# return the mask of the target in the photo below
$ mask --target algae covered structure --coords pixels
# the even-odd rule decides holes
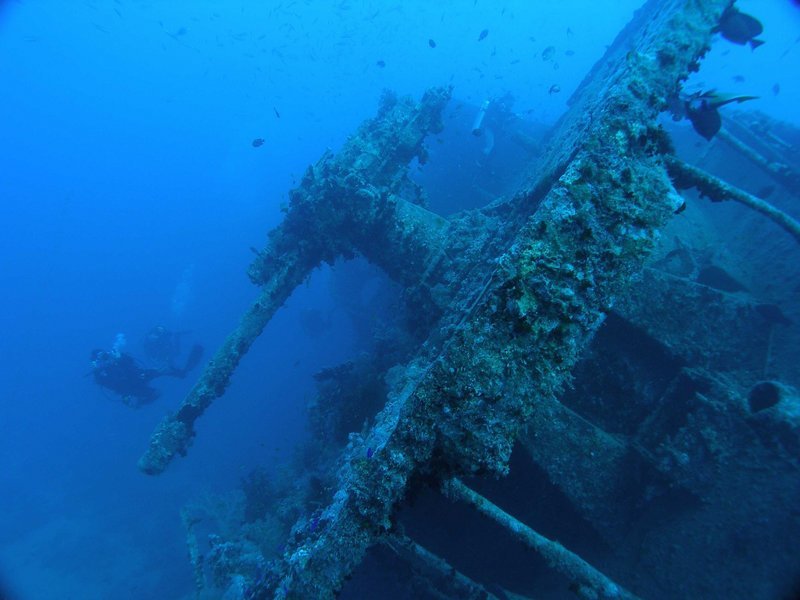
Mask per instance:
[[[371,380],[386,400],[360,433],[353,432],[335,448],[325,448],[297,503],[315,509],[295,511],[296,522],[271,527],[287,537],[270,565],[251,536],[230,542],[228,557],[217,585],[241,586],[241,597],[329,597],[343,589],[370,550],[382,544],[421,570],[452,574],[454,588],[443,591],[433,574],[425,578],[439,593],[499,597],[490,585],[457,570],[397,528],[405,500],[443,488],[445,497],[466,502],[515,532],[525,531],[520,520],[496,509],[463,483],[464,479],[507,475],[515,443],[531,463],[523,468],[547,480],[572,508],[574,520],[591,525],[585,536],[621,548],[604,575],[575,553],[533,531],[523,536],[578,593],[603,597],[656,593],[656,586],[625,565],[634,551],[623,544],[631,529],[646,540],[660,527],[644,527],[669,499],[686,538],[699,524],[679,515],[705,500],[720,502],[725,493],[742,492],[735,475],[716,483],[709,473],[724,466],[736,439],[752,438],[767,457],[771,427],[790,432],[781,452],[790,452],[797,425],[789,418],[751,416],[793,402],[793,390],[751,392],[750,415],[728,397],[737,385],[716,372],[688,363],[693,356],[652,328],[659,322],[646,312],[667,276],[647,270],[640,303],[629,286],[660,242],[658,234],[684,202],[672,185],[679,162],[664,155],[671,147],[656,119],[709,46],[712,31],[728,2],[648,2],[573,96],[571,108],[542,146],[547,149],[517,191],[480,209],[445,219],[425,209],[422,190],[407,176],[410,159],[425,161],[424,137],[437,129],[450,90],[430,90],[420,102],[386,96],[376,118],[365,123],[339,154],[323,156],[293,192],[287,216],[249,271],[262,292],[177,413],[162,422],[139,466],[149,473],[161,472],[176,453],[187,452],[195,420],[223,392],[238,362],[278,307],[317,264],[361,254],[405,288],[406,309],[417,318],[406,326],[405,346],[397,363],[376,360],[346,367],[321,378],[319,405],[335,411],[333,382],[348,382],[357,396],[360,381]],[[630,382],[633,401],[609,413],[612,398],[597,406],[591,375],[606,373],[607,365],[580,359],[603,353],[626,341],[637,346],[637,358],[620,350],[615,355],[631,378],[659,371],[662,383],[653,389]],[[699,573],[685,575],[688,595],[708,584]],[[794,488],[786,482],[772,486],[782,498],[790,498]],[[263,499],[292,496],[279,485]],[[687,564],[677,568],[656,585],[668,585]],[[651,558],[662,557],[663,549],[653,540]],[[694,286],[686,293],[686,303],[700,290]],[[720,323],[734,323],[736,317],[720,316]],[[704,467],[693,458],[705,450]],[[570,389],[584,389],[588,394],[576,397]]]

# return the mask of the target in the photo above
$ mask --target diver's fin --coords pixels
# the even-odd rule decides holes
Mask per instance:
[[[764,40],[760,40],[755,38],[748,40],[752,50],[753,50],[761,45],[762,45],[766,42]]]
[[[204,352],[203,346],[199,344],[195,344],[192,348],[188,356],[187,361],[182,371],[184,376],[187,374],[198,365],[201,359]]]
[[[172,365],[170,365],[168,369],[162,371],[162,375],[165,375],[178,378],[184,378],[192,369],[196,367],[203,355],[204,349],[200,344],[195,344],[192,348],[187,358],[187,360],[183,368],[178,368]]]

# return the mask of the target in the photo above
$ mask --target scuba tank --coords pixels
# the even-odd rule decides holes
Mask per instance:
[[[481,136],[483,131],[483,122],[487,111],[490,105],[490,100],[488,99],[483,102],[475,119],[473,123],[472,130],[472,134],[476,136]]]

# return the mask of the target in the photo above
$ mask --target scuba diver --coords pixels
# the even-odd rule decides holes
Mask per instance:
[[[482,103],[474,120],[471,130],[472,135],[476,137],[484,137],[482,152],[485,157],[489,157],[495,147],[495,135],[502,135],[515,119],[512,109],[514,102],[514,98],[509,92],[499,98],[489,98]]]
[[[162,325],[157,325],[150,330],[145,336],[143,343],[144,351],[146,355],[157,367],[162,368],[170,366],[180,353],[180,338],[185,332],[175,332],[171,331]]]
[[[192,347],[183,368],[177,368],[170,362],[174,355],[169,357],[169,362],[157,368],[145,368],[131,355],[123,351],[125,337],[119,333],[111,350],[94,349],[90,356],[92,369],[90,373],[98,385],[119,395],[127,406],[139,407],[153,402],[159,398],[160,392],[149,384],[161,376],[183,378],[199,363],[203,353],[203,347],[197,344]]]

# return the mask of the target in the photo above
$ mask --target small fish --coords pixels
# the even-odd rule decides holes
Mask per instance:
[[[777,96],[780,92],[781,88],[779,83],[775,83],[771,88],[773,95]]]
[[[561,90],[560,86],[557,84],[552,84],[548,91],[549,95],[551,95],[555,93],[559,93]]]
[[[568,49],[563,53],[567,56],[573,56],[575,55],[575,51],[570,49]]]
[[[254,148],[256,148],[262,146],[265,142],[266,141],[262,138],[254,138],[251,143]]]
[[[485,29],[481,31],[478,37],[478,41],[481,41],[485,39],[488,35],[489,31],[488,29]]]
[[[735,82],[740,83],[744,82],[745,81],[745,77],[741,75],[734,75],[732,78]]]
[[[273,106],[273,110],[277,118],[280,119],[281,117],[281,116],[277,109]]]
[[[428,42],[429,47],[432,48],[436,48],[437,45],[434,39],[429,39]]]
[[[719,32],[725,39],[739,45],[745,45],[749,44],[752,50],[766,42],[755,38],[763,32],[763,25],[755,17],[741,12],[733,6],[729,6],[723,13],[718,24],[712,31],[715,33]]]
[[[555,47],[553,46],[548,46],[543,50],[542,55],[542,59],[543,61],[547,61],[552,60],[555,54]]]
[[[386,64],[384,60],[379,60],[376,62],[376,66],[379,68],[383,68],[387,65]]]

